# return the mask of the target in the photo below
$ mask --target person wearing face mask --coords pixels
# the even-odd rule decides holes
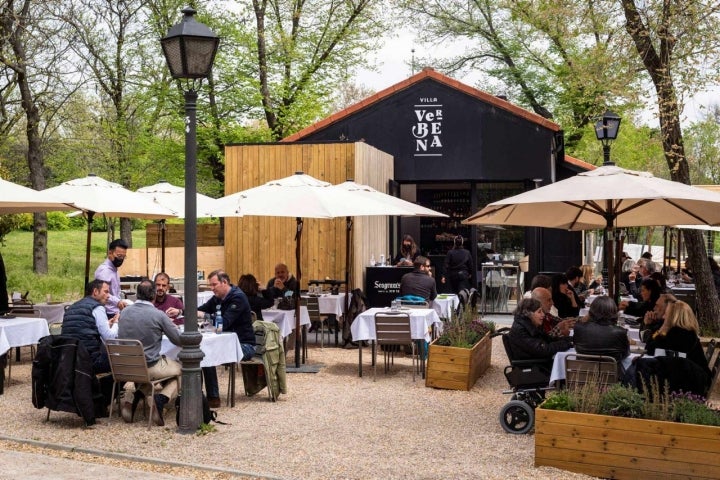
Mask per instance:
[[[405,234],[403,237],[400,251],[393,260],[393,265],[400,266],[413,266],[414,261],[420,254],[419,250],[412,236]]]
[[[106,302],[105,307],[109,317],[113,316],[123,309],[129,303],[120,298],[120,279],[118,269],[123,263],[129,246],[123,239],[116,239],[109,243],[107,258],[103,263],[99,265],[94,274],[95,279],[104,281],[108,283],[110,287],[110,295]]]

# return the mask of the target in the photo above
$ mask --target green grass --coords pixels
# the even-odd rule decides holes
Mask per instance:
[[[32,254],[32,232],[15,231],[6,236],[4,244],[0,245],[0,252],[3,257],[8,277],[8,291],[30,292],[29,299],[36,303],[46,302],[48,293],[53,301],[68,301],[82,298],[84,278],[86,239],[86,230],[48,231],[48,275],[38,275],[32,272],[33,259]],[[99,264],[106,258],[107,246],[107,234],[103,232],[93,232],[90,263],[90,278]],[[145,248],[145,235],[141,232],[133,232],[133,248]]]

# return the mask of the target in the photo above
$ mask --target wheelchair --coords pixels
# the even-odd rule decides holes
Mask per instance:
[[[497,330],[493,336],[502,336],[503,344],[511,365],[505,367],[504,374],[511,389],[503,391],[504,394],[512,394],[511,400],[500,409],[499,420],[502,427],[507,433],[516,434],[525,434],[532,430],[535,420],[535,409],[545,398],[545,392],[555,388],[549,386],[550,372],[547,359],[514,360],[508,335],[510,328],[506,327]]]

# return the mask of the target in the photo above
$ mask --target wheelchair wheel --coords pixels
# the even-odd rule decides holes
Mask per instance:
[[[516,400],[512,400],[502,407],[499,416],[500,424],[507,433],[518,434],[524,434],[530,431],[534,425],[534,411],[532,407],[523,401]]]

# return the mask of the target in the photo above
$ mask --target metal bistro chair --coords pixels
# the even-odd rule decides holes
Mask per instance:
[[[111,398],[115,399],[116,388],[120,382],[134,382],[137,389],[139,384],[145,384],[151,386],[150,405],[150,412],[148,416],[148,430],[152,425],[153,409],[156,408],[154,397],[162,383],[173,378],[172,376],[155,379],[150,378],[142,343],[135,339],[107,339],[105,342],[114,381],[112,391]],[[112,417],[113,402],[111,402],[109,417]],[[118,396],[118,414],[120,408]]]
[[[376,345],[372,352],[373,358],[373,382],[376,378],[377,362],[377,348],[383,346],[404,346],[410,344],[412,349],[412,369],[413,381],[414,383],[417,357],[416,345],[412,338],[410,322],[410,316],[406,313],[377,313],[374,318],[375,324],[376,339],[375,341]],[[384,359],[384,369],[386,374],[394,361],[395,348],[383,349]]]
[[[318,332],[320,335],[320,341],[321,349],[324,348],[324,343],[326,319],[320,314],[319,305],[319,300],[317,296],[310,296],[305,299],[305,303],[309,316],[312,327],[315,326],[315,331],[316,337],[315,342],[317,345],[318,337]]]
[[[577,389],[581,388],[588,383],[596,383],[599,388],[605,387],[617,383],[618,379],[618,369],[616,360],[611,356],[597,355],[569,354],[565,357],[566,377],[566,385],[568,389]]]
[[[715,349],[716,349],[716,341],[713,337],[708,343],[705,349],[705,358],[709,365],[711,365],[711,363]]]

